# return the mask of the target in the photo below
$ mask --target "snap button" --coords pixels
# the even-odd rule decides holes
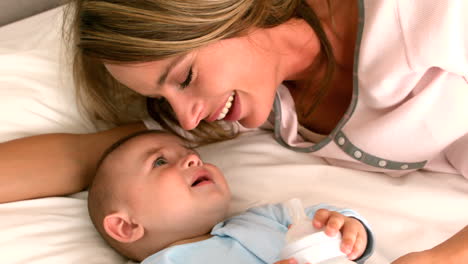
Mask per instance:
[[[379,166],[381,167],[385,167],[387,164],[388,163],[384,160],[380,160],[378,163]]]
[[[338,140],[338,144],[340,145],[344,145],[345,143],[345,138],[344,137],[340,137]]]
[[[355,151],[354,153],[354,157],[358,159],[362,157],[362,152],[358,151]]]
[[[408,169],[409,166],[406,164],[405,164],[401,166],[401,169],[405,170]]]

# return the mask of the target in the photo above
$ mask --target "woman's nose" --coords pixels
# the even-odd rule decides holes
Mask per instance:
[[[194,167],[198,167],[203,165],[203,163],[199,156],[193,153],[189,154],[188,154],[183,161],[183,164],[182,164],[184,168]]]
[[[202,103],[196,99],[190,96],[184,95],[179,96],[175,96],[172,98],[168,99],[171,106],[176,115],[178,121],[181,127],[185,130],[191,130],[197,127],[201,119],[202,107]]]

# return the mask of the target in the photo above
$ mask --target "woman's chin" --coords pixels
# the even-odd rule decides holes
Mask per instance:
[[[264,124],[266,122],[268,115],[264,118],[245,118],[238,121],[243,127],[248,128],[257,128]]]

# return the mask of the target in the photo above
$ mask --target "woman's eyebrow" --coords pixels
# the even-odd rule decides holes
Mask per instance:
[[[179,56],[169,63],[169,64],[165,69],[163,73],[158,80],[157,84],[159,86],[163,85],[166,81],[168,75],[172,70],[172,69],[183,61],[188,55],[189,54],[184,54],[186,55]]]

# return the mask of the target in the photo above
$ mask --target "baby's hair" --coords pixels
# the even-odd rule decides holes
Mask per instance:
[[[125,246],[116,241],[106,234],[102,222],[108,212],[107,211],[109,202],[120,198],[114,195],[107,183],[105,179],[106,177],[106,173],[103,169],[103,165],[110,154],[114,152],[127,142],[134,138],[148,134],[174,135],[168,132],[160,130],[145,130],[143,131],[139,131],[126,136],[118,140],[105,150],[98,163],[95,175],[93,180],[89,187],[88,200],[88,212],[91,220],[96,229],[108,244],[118,252],[124,256],[131,259],[137,259],[137,256]]]

